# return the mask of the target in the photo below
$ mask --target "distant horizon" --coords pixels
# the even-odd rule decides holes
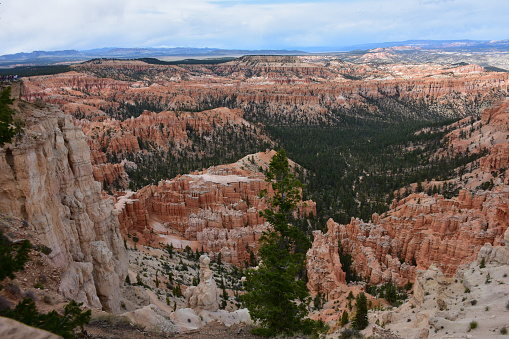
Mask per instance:
[[[20,54],[49,53],[68,52],[75,52],[88,53],[104,51],[104,52],[116,50],[153,50],[157,51],[186,49],[200,51],[229,51],[250,52],[265,51],[278,52],[276,51],[287,52],[320,53],[349,52],[356,50],[368,50],[377,48],[407,46],[411,47],[436,48],[439,44],[456,43],[461,43],[459,42],[478,44],[484,43],[485,44],[501,42],[507,42],[509,46],[509,39],[485,39],[481,40],[471,39],[447,39],[443,40],[431,39],[412,39],[401,41],[370,42],[344,46],[317,46],[284,48],[261,49],[227,48],[222,48],[210,46],[204,47],[180,46],[169,47],[149,46],[131,46],[127,47],[119,46],[106,46],[83,49],[75,49],[71,48],[65,49],[24,51],[15,53],[0,54],[0,56],[6,56]],[[183,56],[188,55],[185,53],[180,54],[174,54]],[[462,44],[454,47],[462,47]]]
[[[331,48],[396,41],[417,40],[500,40],[509,38],[509,27],[507,21],[509,10],[509,2],[504,0],[388,0],[188,0],[184,2],[176,0],[159,1],[155,0],[48,0],[43,2],[34,0],[3,0],[0,4],[0,55],[32,51],[88,50],[104,46],[122,46],[128,48],[151,46],[170,48],[180,46],[195,48],[211,47],[222,49],[258,50],[295,49],[304,50],[324,47]]]

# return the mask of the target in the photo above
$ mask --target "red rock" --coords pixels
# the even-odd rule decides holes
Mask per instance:
[[[267,227],[264,218],[259,216],[259,212],[267,207],[265,200],[259,197],[261,190],[267,189],[268,185],[263,174],[246,170],[248,158],[257,164],[252,167],[268,163],[276,151],[269,151],[247,156],[234,164],[212,167],[207,170],[177,177],[171,180],[162,181],[157,185],[146,186],[137,192],[124,196],[119,196],[117,206],[122,232],[143,234],[145,229],[155,229],[152,219],[157,219],[164,229],[172,233],[176,232],[188,240],[197,240],[200,247],[214,257],[221,251],[223,261],[240,265],[249,260],[251,251],[257,254],[259,238]],[[305,201],[298,206],[298,213],[305,216],[316,215],[316,204],[312,201]],[[154,230],[160,234],[156,242],[163,241],[165,232]],[[291,167],[296,165],[291,161]],[[268,189],[269,195],[272,189]]]

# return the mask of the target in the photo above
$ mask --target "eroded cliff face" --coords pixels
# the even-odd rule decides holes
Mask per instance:
[[[507,94],[508,73],[486,72],[483,67],[476,65],[461,66],[430,64],[421,65],[364,63],[355,64],[335,59],[317,61],[309,57],[247,56],[237,60],[219,65],[188,65],[174,66],[150,65],[137,61],[101,61],[75,66],[76,71],[52,76],[32,77],[27,80],[26,98],[32,100],[41,97],[60,106],[62,110],[79,118],[95,119],[103,117],[130,118],[129,109],[143,106],[155,111],[204,110],[215,107],[225,107],[241,109],[249,117],[259,121],[283,120],[287,122],[324,123],[334,123],[340,115],[354,116],[360,112],[370,119],[385,115],[389,109],[396,120],[406,117],[433,119],[437,117],[452,117],[467,116],[488,106],[494,101]]]
[[[468,188],[461,190],[457,196],[448,200],[438,193],[431,197],[424,193],[415,193],[393,202],[390,210],[382,215],[374,214],[370,223],[354,218],[348,225],[341,225],[330,219],[327,223],[327,234],[315,230],[313,247],[308,251],[308,286],[312,292],[322,291],[333,295],[341,293],[341,286],[346,283],[339,256],[340,249],[351,255],[356,272],[374,284],[392,281],[400,286],[415,279],[417,269],[426,269],[435,263],[446,276],[453,276],[460,265],[472,262],[485,244],[496,246],[503,244],[504,234],[509,226],[509,189],[506,172],[509,165],[509,159],[506,155],[509,145],[506,141],[508,112],[507,107],[508,99],[504,99],[483,112],[482,119],[475,123],[459,124],[458,129],[447,136],[453,148],[464,147],[489,148],[489,154],[467,167],[472,171],[450,181]],[[424,188],[443,182],[422,183]]]
[[[394,331],[402,338],[424,338],[465,337],[465,332],[470,332],[472,337],[479,338],[497,337],[504,332],[500,331],[507,326],[506,319],[503,315],[507,312],[506,303],[508,277],[507,272],[509,261],[509,230],[506,230],[504,237],[499,245],[494,247],[490,244],[486,244],[480,250],[477,257],[468,265],[463,265],[459,267],[454,277],[448,277],[441,272],[440,265],[433,264],[426,270],[418,270],[416,277],[413,297],[406,303],[397,308],[393,308],[387,311],[378,311],[370,313],[370,324],[377,322],[388,330]],[[479,325],[474,329],[470,329],[470,324],[473,320]],[[363,332],[370,335],[371,325]],[[375,331],[377,326],[375,324],[372,331]],[[485,264],[481,265],[483,259]]]
[[[72,118],[53,106],[38,107],[23,101],[16,101],[14,107],[16,114],[25,124],[23,134],[15,138],[12,144],[6,144],[0,151],[0,211],[27,220],[38,236],[41,242],[53,250],[49,256],[52,262],[62,269],[63,273],[59,290],[64,296],[84,303],[89,306],[115,312],[120,312],[120,295],[119,288],[127,272],[127,257],[122,242],[117,214],[114,209],[113,199],[103,197],[100,183],[94,180],[89,148],[81,128],[74,125]]]

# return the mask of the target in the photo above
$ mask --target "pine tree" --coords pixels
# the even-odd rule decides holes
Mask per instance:
[[[363,292],[362,292],[357,295],[356,300],[356,313],[354,318],[353,319],[352,323],[352,327],[357,330],[362,330],[367,327],[369,323],[367,314],[368,314],[367,302],[367,298]]]
[[[11,88],[10,86],[0,92],[0,146],[3,146],[4,143],[10,143],[12,138],[19,130],[19,126],[14,127],[13,125],[14,121],[12,116],[14,112],[8,105],[13,104],[13,99],[10,98],[11,92]]]
[[[246,281],[244,285],[246,292],[243,298],[252,318],[258,321],[261,327],[253,329],[253,333],[266,336],[272,336],[280,334],[291,335],[299,330],[308,335],[316,329],[316,322],[304,318],[308,313],[308,307],[310,299],[305,282],[297,278],[299,270],[305,269],[305,254],[299,250],[300,246],[304,246],[310,241],[302,231],[292,224],[293,212],[301,199],[300,190],[303,186],[291,173],[285,151],[281,150],[275,154],[271,161],[266,176],[266,180],[272,187],[274,193],[273,197],[267,197],[267,189],[262,194],[266,197],[270,207],[259,214],[269,222],[270,226],[260,239],[261,243],[259,254],[261,261],[258,270],[248,269],[246,276]]]
[[[349,319],[348,314],[346,310],[344,310],[344,311],[341,318],[341,326],[344,327],[347,323],[348,325]]]

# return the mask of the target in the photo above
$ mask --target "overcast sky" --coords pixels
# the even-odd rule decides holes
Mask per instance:
[[[341,0],[331,1],[281,0],[250,0],[240,1],[218,0],[0,0],[0,55],[5,54],[38,50],[87,49],[105,47],[208,47],[234,49],[282,49],[324,46],[343,46],[366,43],[426,39],[448,40],[453,39],[498,40],[509,39],[509,0]]]

